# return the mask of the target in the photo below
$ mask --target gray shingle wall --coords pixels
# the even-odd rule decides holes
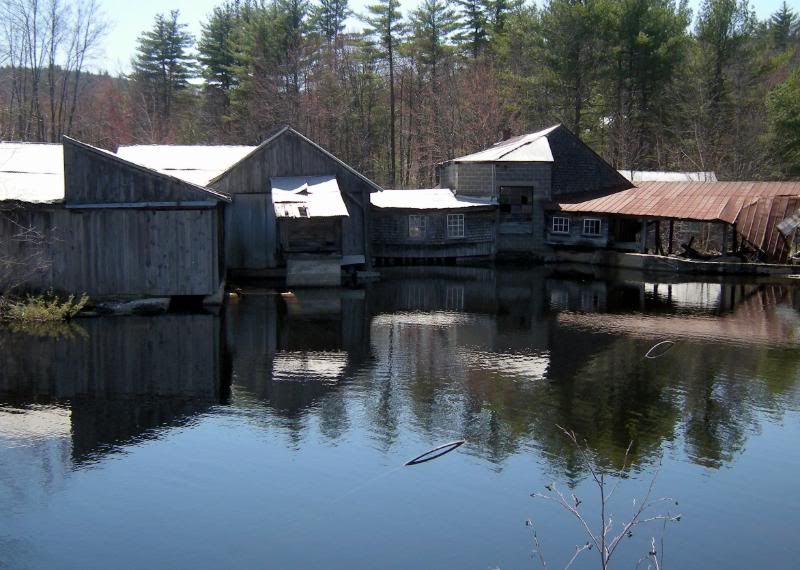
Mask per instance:
[[[445,212],[419,211],[385,212],[375,209],[372,215],[372,238],[374,243],[414,244],[439,244],[455,242],[461,243],[495,241],[495,211],[481,212],[472,212],[460,211]],[[464,214],[464,238],[448,238],[447,233],[447,213]],[[409,215],[424,215],[426,219],[426,234],[424,239],[418,239],[410,238],[408,232],[408,221]]]
[[[588,216],[559,213],[546,215],[545,234],[545,240],[547,244],[556,245],[587,246],[596,247],[606,247],[608,243],[609,231],[609,223],[607,218],[596,216]],[[601,225],[600,236],[588,236],[583,234],[583,220],[587,218],[596,219],[600,219]],[[569,229],[569,234],[557,233],[552,232],[552,217],[565,217],[570,220]]]
[[[548,139],[554,159],[552,177],[552,194],[592,193],[613,190],[620,190],[630,188],[632,184],[564,127],[562,126],[548,135]]]

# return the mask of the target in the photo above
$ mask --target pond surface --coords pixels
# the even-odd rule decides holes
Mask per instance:
[[[554,504],[529,496],[551,484],[582,501],[580,508],[596,528],[600,499],[582,456],[557,426],[573,429],[592,451],[601,470],[625,474],[608,508],[618,522],[633,512],[632,499],[644,495],[656,475],[653,496],[675,497],[650,513],[682,514],[681,522],[640,527],[618,547],[615,568],[634,568],[655,535],[667,568],[794,568],[800,508],[796,482],[800,458],[800,290],[780,285],[744,283],[655,283],[637,275],[609,280],[545,270],[447,268],[387,270],[381,282],[362,290],[276,292],[251,288],[217,316],[189,314],[80,320],[77,327],[30,332],[0,330],[0,568],[245,568],[476,568],[536,568],[531,529],[535,529],[549,568],[563,568],[585,537],[579,523]],[[467,440],[460,449],[422,465],[402,467],[407,460],[457,438]],[[583,553],[572,568],[599,568],[595,550]],[[650,348],[663,339],[675,342],[656,359],[643,358]]]

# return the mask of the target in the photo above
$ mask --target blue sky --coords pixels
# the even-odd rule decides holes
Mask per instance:
[[[189,30],[198,37],[201,30],[201,22],[206,20],[213,7],[221,3],[221,0],[146,0],[127,1],[111,0],[101,0],[104,12],[111,25],[111,29],[91,67],[95,69],[105,70],[114,75],[130,71],[130,61],[135,51],[137,36],[151,26],[156,14],[168,12],[172,9],[179,9],[181,13],[181,20],[189,25]],[[765,19],[779,7],[783,0],[750,0],[759,18]],[[371,0],[350,0],[351,9],[358,13],[363,12]],[[402,9],[405,14],[419,4],[418,0],[401,0]],[[361,24],[356,19],[349,24],[352,29],[361,29]],[[797,0],[792,0],[787,3],[800,13],[800,7],[796,6]],[[695,10],[701,0],[690,0],[690,4]]]

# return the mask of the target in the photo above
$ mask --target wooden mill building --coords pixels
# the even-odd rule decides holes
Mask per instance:
[[[222,239],[223,204],[231,200],[224,194],[129,162],[112,153],[64,137],[63,145],[0,143],[0,273],[4,280],[3,287],[16,286],[89,294],[96,297],[113,296],[208,296],[216,294],[224,284],[224,266],[219,245]]]
[[[632,187],[632,183],[608,164],[561,124],[544,130],[508,139],[482,151],[448,161],[439,167],[439,186],[452,189],[458,197],[491,200],[497,202],[496,247],[498,256],[542,256],[548,249],[548,245],[562,241],[560,236],[548,231],[550,225],[545,213],[548,206],[559,197],[565,195],[589,195],[599,192],[614,192]],[[608,230],[600,224],[600,236]],[[586,236],[591,242],[597,236]]]
[[[382,188],[291,127],[283,127],[255,147],[213,147],[147,146],[120,147],[119,155],[154,169],[202,184],[216,191],[232,197],[232,203],[225,210],[225,264],[229,273],[250,276],[274,275],[271,270],[286,268],[288,284],[332,285],[338,284],[342,267],[369,267],[371,260],[369,245],[369,214],[370,194]]]

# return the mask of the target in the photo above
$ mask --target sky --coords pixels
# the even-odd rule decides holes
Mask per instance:
[[[220,4],[222,0],[141,0],[133,1],[101,0],[105,17],[109,20],[111,28],[91,65],[92,70],[103,70],[115,75],[130,72],[130,62],[135,52],[137,38],[141,32],[151,27],[157,14],[166,13],[173,9],[180,9],[181,16],[180,20],[188,25],[188,30],[198,38],[201,31],[201,24],[216,5]],[[777,10],[783,0],[750,0],[758,17],[764,19]],[[373,0],[350,0],[350,9],[357,13],[364,13],[366,5],[370,4]],[[406,14],[419,4],[419,0],[400,0],[403,13]],[[348,26],[351,30],[360,30],[364,26],[356,19],[351,19]],[[788,0],[788,5],[800,13],[800,0]],[[690,0],[690,5],[696,14],[700,0]]]

